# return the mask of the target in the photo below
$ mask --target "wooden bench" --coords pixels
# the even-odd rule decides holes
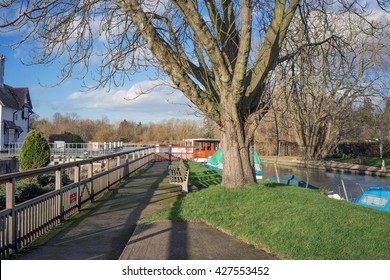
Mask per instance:
[[[173,185],[177,185],[181,186],[183,192],[189,193],[188,192],[188,183],[189,171],[182,160],[180,160],[179,165],[169,165],[169,183]]]

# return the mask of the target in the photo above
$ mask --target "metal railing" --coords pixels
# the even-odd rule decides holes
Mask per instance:
[[[18,156],[20,153],[20,151],[22,144],[21,142],[16,142],[14,143],[10,143],[8,146],[8,156]]]
[[[116,153],[123,150],[123,142],[101,142],[79,143],[69,143],[61,142],[49,143],[50,149],[50,153],[52,157],[62,157],[87,158],[101,156]],[[8,145],[8,156],[19,156],[22,143],[16,142]]]
[[[193,161],[194,159],[194,151],[195,147],[193,146],[170,146],[158,145],[157,143],[156,148],[156,153],[158,153],[165,156],[166,159],[171,160],[178,160],[182,159],[188,161]]]
[[[128,175],[155,159],[154,147],[147,147],[139,149],[73,162],[21,172],[17,172],[0,176],[0,183],[6,190],[6,208],[0,212],[0,239],[1,259],[7,258],[11,254],[16,252],[55,226],[93,201],[99,195]],[[30,179],[45,174],[52,174],[55,178],[55,189],[45,194],[18,204],[15,203],[15,187],[17,182],[26,178]],[[71,182],[63,186],[63,177],[65,173]]]
[[[75,157],[84,158],[95,157],[115,153],[121,151],[123,148],[123,142],[103,142],[105,143],[97,142],[91,143],[65,143],[61,144],[57,143],[50,143],[51,156],[54,157],[62,156],[65,157]]]

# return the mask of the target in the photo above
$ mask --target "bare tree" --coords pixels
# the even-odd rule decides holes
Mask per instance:
[[[362,142],[378,142],[378,154],[381,159],[384,153],[389,153],[390,149],[390,94],[389,96],[374,99],[366,98],[361,105],[353,110],[350,125],[356,132],[355,138],[347,138],[347,140],[352,140]]]
[[[309,24],[312,30],[306,32],[315,33],[323,43],[319,45],[313,45],[303,49],[299,49],[299,53],[292,59],[286,63],[279,77],[283,88],[288,100],[291,122],[294,124],[298,142],[304,159],[314,159],[323,158],[337,146],[341,140],[340,131],[343,126],[347,125],[345,121],[351,112],[350,110],[355,102],[369,96],[379,95],[383,87],[383,82],[388,72],[388,62],[384,58],[389,50],[387,44],[386,28],[385,24],[382,29],[373,29],[368,32],[366,23],[359,17],[353,15],[354,21],[349,23],[342,17],[334,20],[330,24],[329,19],[316,12],[310,17],[304,18],[321,24]],[[295,28],[294,37],[286,42],[290,43],[287,47],[298,49],[297,40],[306,36],[305,27],[300,22]],[[331,37],[326,35],[332,28],[336,34],[337,28],[337,36]],[[333,27],[325,29],[321,27],[325,24]]]
[[[9,0],[2,3],[0,27],[11,32],[15,30],[22,30],[24,35],[18,43],[31,42],[36,52],[33,63],[48,63],[60,60],[63,64],[61,80],[76,74],[86,75],[96,55],[101,62],[96,78],[99,86],[114,86],[122,83],[141,67],[157,65],[199,110],[207,117],[217,123],[221,130],[224,162],[223,186],[230,187],[254,182],[253,154],[254,132],[259,122],[268,109],[271,96],[267,94],[266,81],[277,64],[295,55],[296,51],[281,55],[281,49],[291,22],[299,6],[313,5],[319,9],[324,5],[323,1],[276,0],[242,1],[223,0],[217,1],[133,0],[91,1]],[[359,1],[340,1],[339,8],[359,13],[356,7]],[[302,46],[321,43],[304,40]]]

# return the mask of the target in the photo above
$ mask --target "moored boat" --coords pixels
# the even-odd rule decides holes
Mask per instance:
[[[279,176],[279,183],[288,185],[297,186],[305,188],[314,189],[318,190],[319,188],[310,184],[307,184],[306,182],[299,178],[294,175],[283,175]],[[264,179],[264,180],[269,181],[275,183],[277,182],[277,177],[275,176],[269,176]]]
[[[366,190],[365,190],[361,197],[356,201],[356,204],[376,209],[385,211],[390,212],[390,186],[373,186]]]
[[[220,148],[209,158],[205,166],[210,169],[217,170],[223,170],[223,163],[222,148]],[[253,154],[254,158],[254,167],[255,171],[256,179],[262,179],[263,177],[262,164],[257,152],[255,150]]]

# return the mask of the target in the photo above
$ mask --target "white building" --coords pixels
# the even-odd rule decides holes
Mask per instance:
[[[21,143],[24,139],[29,131],[30,125],[30,117],[33,112],[32,109],[32,104],[28,88],[14,88],[4,83],[5,57],[0,53],[0,151],[7,151],[9,147],[17,143]]]

